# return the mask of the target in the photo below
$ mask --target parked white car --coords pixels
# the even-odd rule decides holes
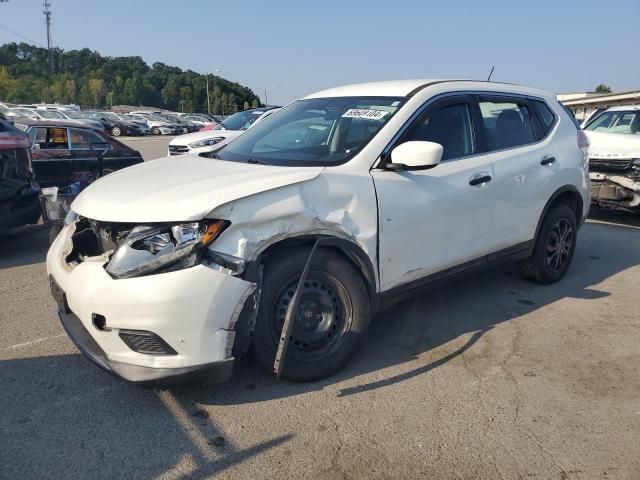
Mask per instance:
[[[213,129],[179,136],[171,140],[168,149],[168,155],[198,154],[213,151],[237,137],[242,133],[253,125],[261,121],[279,109],[278,107],[252,109],[238,112],[228,117]]]
[[[172,125],[161,119],[158,119],[153,116],[129,113],[130,114],[125,114],[125,117],[138,124],[142,123],[146,123],[149,128],[151,134],[156,135],[175,135],[177,131],[176,127]]]
[[[64,227],[47,254],[47,269],[64,328],[83,353],[100,366],[132,382],[222,381],[230,377],[234,360],[251,349],[257,362],[289,379],[305,381],[327,377],[343,367],[364,341],[370,319],[381,303],[467,271],[510,259],[519,260],[526,277],[548,285],[563,278],[572,260],[579,231],[590,205],[585,137],[551,93],[519,86],[473,81],[410,80],[361,84],[329,89],[296,101],[249,130],[207,158],[191,154],[178,163],[173,157],[140,164],[98,179],[77,197]]]
[[[589,156],[592,201],[599,206],[616,209],[640,212],[640,106],[619,106],[610,108],[594,117],[585,125],[584,129],[590,143]]]

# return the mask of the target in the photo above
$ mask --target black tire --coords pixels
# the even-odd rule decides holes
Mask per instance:
[[[319,249],[315,253],[298,307],[290,340],[284,360],[281,377],[288,380],[303,382],[314,381],[333,375],[345,366],[364,341],[370,320],[370,310],[368,293],[362,278],[354,266],[340,256],[324,249]],[[252,345],[253,356],[263,368],[272,371],[286,306],[295,289],[310,252],[310,248],[291,248],[277,253],[266,262],[259,310]]]
[[[160,135],[161,133],[160,129],[157,127],[153,127],[151,130],[151,134],[154,135]]]
[[[557,282],[565,275],[569,268],[575,251],[577,236],[577,222],[574,211],[567,204],[559,204],[551,209],[544,218],[536,240],[532,256],[524,260],[521,264],[523,275],[527,278],[535,282],[543,284],[549,284]]]
[[[53,243],[62,229],[64,227],[60,224],[53,224],[50,229],[49,236],[49,241],[50,245],[53,244]]]

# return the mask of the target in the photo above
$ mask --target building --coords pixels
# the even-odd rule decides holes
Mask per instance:
[[[621,105],[640,105],[640,90],[601,94],[593,92],[575,93],[565,93],[557,95],[557,99],[567,107],[572,110],[576,118],[580,121],[587,119],[598,109],[606,109],[610,107]]]

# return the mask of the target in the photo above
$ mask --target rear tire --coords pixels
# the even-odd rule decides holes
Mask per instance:
[[[325,378],[334,374],[345,366],[364,341],[370,320],[369,297],[363,279],[353,265],[342,257],[324,249],[318,249],[315,254],[300,298],[288,347],[283,363],[282,378],[294,381],[306,382]],[[252,344],[252,351],[257,362],[268,371],[272,371],[287,306],[311,251],[307,248],[292,248],[277,253],[266,262],[258,316]]]
[[[534,246],[533,254],[522,262],[521,267],[523,275],[532,281],[543,284],[549,284],[557,282],[565,275],[569,268],[575,251],[577,236],[577,223],[574,211],[567,204],[559,204],[547,213],[543,221]]]

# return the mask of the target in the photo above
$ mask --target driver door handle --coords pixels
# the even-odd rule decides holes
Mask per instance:
[[[488,182],[491,181],[492,177],[488,174],[484,173],[478,173],[471,178],[469,182],[469,185],[474,186],[483,184]]]
[[[555,157],[551,156],[545,156],[540,162],[541,165],[546,166],[544,165],[549,165],[555,162],[556,161]]]

